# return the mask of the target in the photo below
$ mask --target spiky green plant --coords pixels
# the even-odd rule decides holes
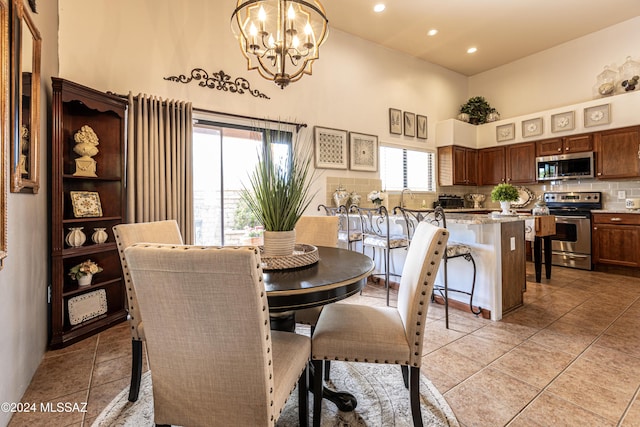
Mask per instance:
[[[309,192],[313,177],[311,167],[311,150],[304,154],[299,144],[295,144],[290,155],[283,163],[274,158],[270,148],[259,154],[260,160],[253,171],[249,176],[249,184],[242,189],[241,198],[263,226],[266,231],[289,231],[294,229],[297,222],[310,203],[314,195]]]

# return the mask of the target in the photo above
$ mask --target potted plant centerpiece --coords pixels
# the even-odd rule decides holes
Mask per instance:
[[[499,114],[495,108],[491,107],[484,97],[480,96],[476,96],[470,98],[466,103],[461,105],[459,111],[460,113],[458,117],[460,120],[467,121],[471,124],[477,125],[497,120],[499,118]]]
[[[505,183],[501,183],[494,187],[491,193],[491,197],[492,201],[499,201],[502,210],[501,215],[511,215],[510,208],[511,202],[518,200],[520,196],[518,191],[513,185]]]
[[[241,198],[249,209],[264,227],[264,245],[263,254],[270,257],[292,255],[295,245],[295,228],[296,224],[310,203],[313,197],[310,191],[313,175],[311,168],[311,149],[304,153],[299,143],[294,145],[289,156],[283,159],[274,158],[274,153],[268,149],[259,154],[260,160],[249,177],[248,185],[244,187],[241,193]],[[271,132],[267,132],[268,138]]]
[[[91,284],[92,278],[93,275],[103,271],[103,269],[94,262],[88,259],[81,263],[74,266],[69,270],[69,275],[73,280],[77,280],[79,286],[87,286]]]

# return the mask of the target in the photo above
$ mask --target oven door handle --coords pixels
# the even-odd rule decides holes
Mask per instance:
[[[552,251],[552,255],[556,255],[563,256],[567,258],[572,258],[579,259],[586,258],[590,257],[588,255],[584,255],[571,253],[562,252]]]
[[[589,217],[585,216],[567,216],[555,215],[555,218],[558,219],[576,220],[583,219],[589,219]]]

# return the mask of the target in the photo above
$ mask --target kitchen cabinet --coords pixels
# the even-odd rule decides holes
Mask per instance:
[[[594,213],[592,216],[592,252],[593,263],[597,264],[630,267],[640,267],[640,214],[610,213]]]
[[[500,147],[495,147],[479,150],[478,156],[479,168],[479,185],[494,185],[505,182],[512,184],[528,184],[536,182],[535,154],[536,147],[534,142],[512,144]]]
[[[50,263],[50,347],[59,348],[71,344],[125,320],[127,315],[124,281],[118,252],[111,227],[124,221],[126,209],[125,178],[125,131],[127,100],[114,95],[109,95],[63,79],[52,77],[51,143],[49,148],[50,212],[49,219]],[[71,268],[87,260],[94,262],[104,270],[93,276],[92,284],[82,286],[68,275]],[[79,131],[88,132],[86,125],[93,130],[97,145],[93,160],[78,155],[74,150],[80,151],[74,140]]]
[[[586,152],[593,151],[594,147],[593,140],[593,133],[588,134],[574,135],[543,140],[536,142],[536,155],[539,157],[544,156],[566,154],[580,152]]]
[[[596,167],[596,177],[599,179],[610,179],[633,178],[640,177],[640,126],[627,127],[598,132],[595,137]]]
[[[475,149],[452,145],[438,148],[438,181],[440,186],[463,185],[477,185],[478,167],[478,151]]]

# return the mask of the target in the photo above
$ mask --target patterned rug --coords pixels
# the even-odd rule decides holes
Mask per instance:
[[[352,412],[340,412],[332,402],[324,400],[322,412],[322,426],[338,426],[342,427],[363,426],[372,427],[413,426],[408,391],[404,386],[399,365],[387,365],[331,361],[331,380],[325,385],[335,390],[348,391],[356,397],[358,402],[357,408]],[[128,401],[128,387],[114,399],[93,423],[93,427],[120,426],[143,427],[153,427],[153,398],[150,372],[146,372],[143,376],[138,402],[132,403]],[[421,375],[420,385],[422,418],[425,426],[459,426],[454,414],[445,400],[428,379]],[[297,391],[293,391],[277,423],[277,427],[293,427],[298,425],[297,402]],[[312,413],[313,396],[309,397],[309,409]]]

